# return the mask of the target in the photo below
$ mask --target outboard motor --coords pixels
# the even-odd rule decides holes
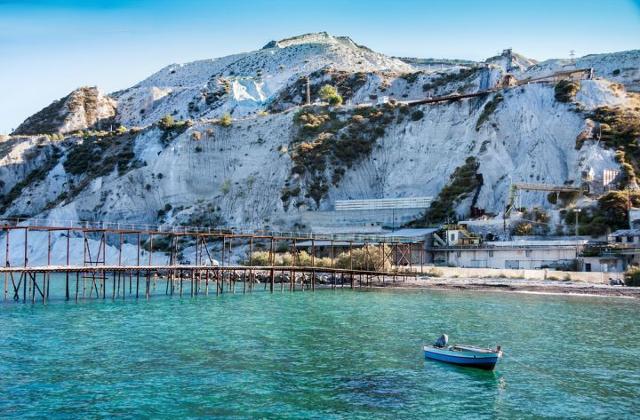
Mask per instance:
[[[440,348],[445,347],[448,343],[448,337],[446,334],[442,334],[436,341],[434,344],[434,347],[438,347]]]

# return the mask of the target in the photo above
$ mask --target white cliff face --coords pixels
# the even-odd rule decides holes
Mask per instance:
[[[287,135],[291,124],[291,114],[281,114],[234,122],[230,128],[211,123],[198,123],[166,145],[161,142],[162,131],[155,128],[136,137],[134,150],[138,159],[147,164],[120,177],[116,172],[96,180],[72,202],[52,210],[48,216],[53,219],[75,220],[91,218],[95,214],[101,214],[108,220],[156,222],[159,212],[168,204],[172,207],[163,221],[189,222],[194,213],[206,212],[218,214],[227,224],[237,226],[263,226],[276,220],[281,207],[280,192],[290,166],[289,156],[281,150],[289,143]],[[201,133],[201,140],[194,140],[194,133]]]
[[[592,170],[601,174],[603,169],[614,169],[618,167],[611,150],[606,150],[594,143],[585,144],[580,151],[575,149],[576,138],[585,128],[584,116],[572,110],[573,106],[555,102],[553,86],[529,85],[504,92],[504,99],[490,118],[476,131],[476,124],[485,101],[482,99],[421,107],[425,114],[421,121],[394,126],[380,141],[372,156],[347,173],[339,186],[331,191],[331,199],[382,197],[436,196],[449,179],[449,175],[469,156],[476,156],[480,164],[479,172],[484,178],[476,206],[492,214],[499,214],[504,208],[511,182],[530,182],[552,184],[563,184],[569,182],[580,185],[582,171]],[[544,205],[547,199],[541,199],[542,194],[527,194],[522,205]],[[585,100],[594,92],[601,100],[603,96],[599,90],[591,89],[583,93]],[[617,95],[611,94],[612,103],[617,103]],[[467,209],[461,209],[462,214],[468,214],[468,202]]]
[[[331,188],[320,208],[330,209],[336,199],[426,196],[436,196],[449,180],[449,176],[469,156],[477,156],[484,181],[475,206],[497,215],[503,210],[511,181],[580,185],[582,172],[592,170],[597,173],[618,167],[611,151],[589,141],[579,150],[575,150],[576,138],[585,128],[585,116],[573,110],[576,106],[555,102],[553,86],[529,85],[504,92],[504,99],[487,121],[476,131],[476,123],[485,104],[491,97],[420,107],[425,115],[419,120],[390,125],[371,154],[348,171],[338,185]],[[229,226],[266,226],[285,228],[299,221],[300,213],[295,208],[283,209],[280,193],[289,175],[292,163],[287,150],[293,129],[293,112],[235,120],[229,128],[208,122],[197,123],[166,145],[161,142],[162,131],[155,127],[136,136],[134,151],[137,159],[147,164],[120,177],[116,171],[94,180],[71,202],[57,207],[47,213],[49,218],[67,220],[92,219],[156,222],[159,211],[169,204],[171,209],[162,220],[168,223],[190,223],[194,215],[204,211],[215,213]],[[26,210],[26,199],[38,204],[48,196],[45,191],[60,175],[57,168],[44,182],[25,191],[13,208],[19,212]],[[542,194],[526,195],[523,205],[545,203]],[[581,93],[588,99],[591,92],[598,98],[608,97],[599,90],[590,88]],[[611,92],[610,98],[614,103],[618,97]],[[202,134],[199,140],[193,139],[196,132]],[[468,213],[468,203],[460,214]]]
[[[616,84],[606,80],[585,80],[580,82],[580,89],[576,96],[576,101],[586,109],[590,111],[602,105],[613,106],[626,105],[629,101],[625,89]]]
[[[285,208],[280,195],[291,175],[293,142],[298,126],[294,118],[299,106],[277,114],[259,115],[278,94],[304,76],[325,68],[352,73],[363,72],[365,80],[353,93],[345,110],[386,95],[401,101],[457,93],[470,93],[494,87],[506,71],[499,62],[472,68],[455,65],[436,70],[420,70],[405,62],[378,54],[347,39],[323,34],[312,34],[272,43],[257,51],[216,59],[166,67],[139,84],[113,95],[118,100],[117,120],[126,126],[146,126],[143,130],[126,138],[106,137],[99,142],[131,141],[132,157],[120,152],[113,159],[99,163],[105,167],[98,175],[70,174],[64,164],[83,140],[73,136],[54,143],[62,155],[53,163],[40,150],[45,137],[11,137],[0,144],[0,193],[6,195],[46,161],[52,164],[39,180],[22,184],[1,214],[5,216],[28,215],[57,220],[92,220],[195,225],[290,228],[300,221],[306,206]],[[554,84],[531,84],[502,91],[502,101],[478,123],[485,107],[496,94],[411,108],[409,117],[389,123],[369,154],[361,157],[328,192],[320,203],[320,209],[331,209],[336,199],[437,196],[454,172],[470,155],[477,158],[483,183],[474,206],[498,216],[503,210],[511,182],[527,182],[581,185],[583,172],[601,174],[604,169],[618,169],[613,151],[590,139],[577,151],[576,138],[589,129],[588,112],[602,105],[625,105],[629,98],[617,81],[633,87],[631,69],[618,79],[582,80],[575,104],[559,103],[554,97]],[[607,69],[639,67],[640,56],[634,51],[607,55],[609,60],[595,55],[583,58],[596,67],[596,76]],[[194,125],[170,135],[153,123],[169,113],[177,120],[192,118]],[[518,58],[522,79],[561,67],[555,61],[537,64]],[[544,193],[523,194],[522,205],[548,206]],[[224,113],[232,113],[234,121],[227,128],[216,121]],[[468,215],[471,197],[458,204],[458,214]],[[424,115],[413,118],[414,111],[421,111]],[[118,170],[118,161],[129,161]]]
[[[568,59],[552,59],[541,62],[526,69],[525,73],[527,77],[539,77],[551,74],[554,72],[580,69],[593,68],[596,77],[606,79],[610,81],[623,84],[628,92],[640,92],[640,50],[632,50],[615,53],[599,54],[589,55],[572,60]]]
[[[119,104],[118,121],[127,126],[140,126],[152,123],[168,114],[180,119],[191,118],[218,118],[226,112],[238,118],[265,109],[268,100],[288,84],[296,81],[300,76],[309,74],[326,67],[353,72],[389,71],[394,72],[412,72],[414,68],[401,60],[390,58],[357,45],[347,38],[332,36],[324,33],[300,36],[270,44],[261,50],[210,60],[204,60],[182,65],[172,65],[167,67],[131,88],[117,93]]]

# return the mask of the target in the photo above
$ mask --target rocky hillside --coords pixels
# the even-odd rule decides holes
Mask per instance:
[[[581,205],[597,205],[604,170],[619,170],[618,183],[631,186],[640,167],[635,148],[638,100],[634,93],[639,84],[640,50],[579,58],[574,62],[553,60],[537,63],[509,51],[480,63],[457,60],[402,59],[386,57],[348,39],[320,32],[268,43],[260,50],[216,59],[170,65],[130,88],[105,96],[93,88],[82,88],[27,119],[13,134],[0,142],[0,212],[3,217],[27,216],[60,220],[96,220],[215,226],[233,226],[308,229],[301,222],[304,212],[332,209],[336,199],[432,196],[437,199],[427,215],[415,224],[428,224],[450,218],[484,214],[501,220],[512,181],[593,186]],[[515,86],[502,83],[508,73],[520,81],[587,66],[594,68],[595,77],[578,80],[551,79]],[[547,208],[561,224],[561,211],[572,202],[552,203],[545,193],[529,193],[521,196],[521,206]],[[344,104],[331,106],[320,98],[320,88],[334,85]],[[471,98],[418,105],[412,100],[486,92]],[[313,103],[305,106],[307,82]]]
[[[74,91],[67,96],[58,100],[27,119],[14,131],[13,135],[32,135],[45,133],[52,134],[65,134],[90,128],[107,129],[113,124],[116,111],[116,101],[112,98],[103,94],[95,87],[83,87]]]

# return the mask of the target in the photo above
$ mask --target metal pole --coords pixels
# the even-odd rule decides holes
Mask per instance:
[[[578,239],[579,229],[579,224],[578,226],[579,221],[578,216],[581,211],[582,210],[576,208],[575,213],[576,217],[575,230],[576,253],[576,265],[578,261],[579,251]]]
[[[28,263],[28,228],[29,227],[25,228],[24,249],[24,266],[27,267]],[[27,277],[26,272],[24,277],[23,294],[23,301],[26,302],[27,282]]]
[[[274,239],[272,235],[270,245],[270,263],[271,267],[270,274],[270,292],[273,293],[274,289],[275,275],[274,266],[275,262],[274,249]]]
[[[66,249],[66,261],[67,269],[70,263],[70,231],[68,228],[67,232]],[[68,302],[69,298],[69,272],[68,270],[66,271],[65,292],[65,298]]]
[[[349,250],[350,270],[350,284],[352,290],[354,287],[354,283],[353,264],[353,258],[352,253],[353,243],[351,240],[349,243]]]
[[[10,230],[7,226],[6,231],[5,253],[5,267],[9,267],[10,266],[9,255],[10,257],[9,250],[9,240]],[[8,294],[8,280],[9,274],[5,272],[5,286],[4,299],[7,300]]]
[[[49,296],[49,284],[50,274],[48,273],[43,273],[43,288],[46,290],[43,290],[44,295],[43,298],[43,303]],[[47,265],[50,266],[51,264],[51,231],[49,230],[47,231],[48,235],[48,244]]]
[[[137,236],[137,267],[140,267],[140,257],[141,251],[140,234],[138,231]],[[141,271],[137,270],[136,277],[136,298],[140,297],[139,296],[139,288],[140,276],[140,272]],[[131,292],[131,287],[130,289],[130,294]]]
[[[311,257],[312,267],[312,279],[311,277],[312,285],[312,291],[315,291],[315,239],[312,239],[312,249],[311,247],[312,253]]]
[[[253,234],[250,238],[249,249],[249,267],[253,267],[252,255],[253,253]],[[249,288],[250,292],[252,291],[253,287],[253,270],[254,269],[250,268],[249,275]]]

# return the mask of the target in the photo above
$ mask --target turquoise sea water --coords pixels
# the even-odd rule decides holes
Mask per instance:
[[[631,417],[640,413],[640,328],[637,323],[640,302],[624,299],[433,291],[405,292],[367,292],[344,290],[307,292],[187,297],[155,297],[149,300],[65,302],[54,300],[47,304],[0,303],[0,419],[25,416],[64,418],[123,417],[173,418],[211,416],[287,418],[402,418],[457,417],[504,418],[550,416],[561,417]],[[420,344],[434,339],[442,332],[447,332],[453,342],[483,345],[501,344],[507,354],[493,373],[424,360]]]

